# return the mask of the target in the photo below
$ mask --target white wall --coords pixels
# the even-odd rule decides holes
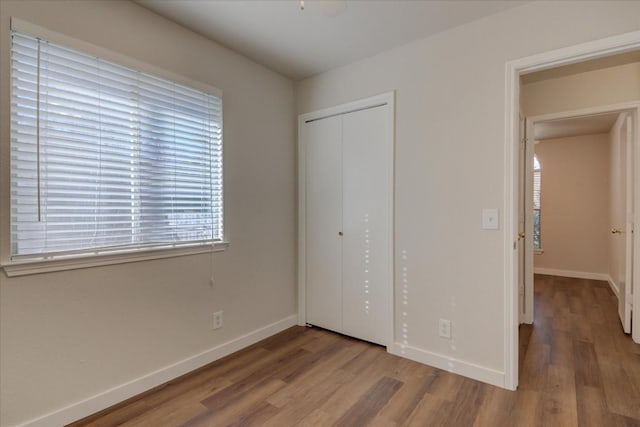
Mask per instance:
[[[535,151],[541,166],[541,243],[544,253],[534,256],[534,267],[539,268],[589,273],[605,276],[609,275],[609,248],[610,224],[609,219],[610,181],[610,170],[609,157],[610,147],[608,134],[595,134],[544,140],[535,145]]]
[[[408,344],[425,359],[439,360],[453,371],[467,370],[477,377],[505,373],[504,349],[505,336],[504,319],[506,280],[504,276],[505,251],[503,230],[487,231],[481,229],[481,212],[484,207],[504,207],[505,87],[505,62],[511,60],[604,37],[640,29],[640,2],[591,1],[587,2],[534,2],[433,36],[303,81],[298,86],[297,99],[298,113],[304,113],[391,90],[396,90],[396,169],[395,217],[396,283],[400,283],[405,267],[408,277],[409,305],[401,305],[401,289],[396,289],[396,339],[400,341],[404,322]],[[453,320],[453,341],[438,338],[438,318]]]
[[[210,256],[202,255],[38,275],[10,279],[0,272],[0,345],[1,411],[0,426],[10,426],[37,417],[127,382],[279,320],[295,314],[295,130],[294,87],[292,82],[129,1],[0,1],[0,191],[2,245],[8,245],[9,45],[9,20],[12,16],[117,52],[221,89],[224,95],[224,114],[226,233],[232,245],[226,252],[213,255],[214,287],[209,287]],[[219,331],[211,331],[211,313],[223,308],[225,325]]]

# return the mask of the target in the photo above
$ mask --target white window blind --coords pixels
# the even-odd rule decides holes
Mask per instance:
[[[222,173],[222,98],[27,35],[13,32],[11,52],[11,249],[12,259],[27,258],[43,259],[59,256],[81,255],[211,244],[223,238]]]
[[[533,237],[534,249],[541,249],[541,168],[537,156],[534,155],[533,180],[533,217],[534,221],[533,228]]]

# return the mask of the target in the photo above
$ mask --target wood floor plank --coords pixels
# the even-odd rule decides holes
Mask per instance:
[[[516,402],[514,406],[513,412],[509,414],[507,421],[507,425],[512,426],[525,427],[542,426],[541,419],[541,392],[529,390],[525,390],[519,391],[516,396]]]
[[[334,425],[340,427],[364,426],[368,424],[389,401],[391,398],[404,383],[390,377],[384,376],[368,390],[360,398],[346,413],[342,415]]]
[[[381,417],[388,421],[399,425],[406,422],[426,393],[432,388],[432,384],[436,378],[435,373],[431,373],[426,376],[421,376],[416,379],[405,379],[402,386],[380,413]]]
[[[473,424],[474,427],[481,427],[485,426],[498,427],[506,427],[515,425],[512,419],[514,408],[515,410],[516,397],[518,393],[514,393],[497,387],[488,386],[483,404],[480,407]]]
[[[252,411],[246,411],[234,419],[233,423],[227,424],[231,427],[237,427],[264,426],[266,422],[275,416],[280,412],[280,409],[272,405],[265,401],[261,401],[255,406]]]
[[[313,335],[317,336],[317,339],[305,343],[300,347],[310,352],[315,352],[322,351],[327,346],[339,341],[347,342],[353,345],[366,347],[367,343],[339,335],[326,330],[315,328],[306,328],[308,332],[313,330]]]
[[[386,374],[393,374],[393,368],[389,369],[384,364],[385,360],[380,357],[380,353],[377,353],[377,358],[371,361],[367,360],[360,360],[361,364],[367,362],[367,374],[363,375],[360,369],[344,372],[352,376],[352,381],[340,388],[319,407],[330,416],[331,424],[335,423],[343,414],[347,412],[350,408],[361,396],[365,395],[368,390]],[[353,364],[349,368],[354,369]]]
[[[628,417],[640,420],[640,393],[638,390],[638,384],[634,384],[633,380],[629,377],[624,368],[617,360],[599,360],[599,366],[603,381],[605,395],[608,408],[611,412]]]
[[[203,405],[207,406],[208,411],[192,418],[182,425],[186,427],[198,427],[227,426],[239,420],[247,420],[251,418],[254,412],[258,412],[263,409],[266,399],[273,393],[286,386],[286,383],[278,379],[269,378],[264,380],[242,393],[236,395],[234,399],[225,401],[220,405],[217,401],[205,403],[203,400]]]
[[[305,373],[299,376],[287,387],[269,398],[269,402],[274,405],[281,408],[293,401],[299,400],[301,396],[305,396],[304,401],[316,401],[311,397],[317,395],[321,389],[323,391],[319,394],[325,393],[329,395],[331,394],[330,390],[325,390],[326,387],[339,387],[345,383],[353,379],[353,375],[347,373],[340,369],[343,365],[363,351],[363,350],[357,347],[345,347],[331,356],[328,356],[322,363],[311,368]]]
[[[629,377],[631,383],[635,385],[636,389],[640,389],[640,354],[630,353],[622,353],[619,359],[623,368],[625,372]]]
[[[588,342],[593,342],[592,326],[584,314],[576,314],[572,313],[570,316],[570,321],[572,327],[571,332],[575,340],[583,341]]]
[[[587,311],[588,313],[586,317],[591,324],[593,329],[593,325],[601,325],[607,323],[607,319],[605,315],[605,311],[601,305],[595,303],[592,305],[588,306]]]
[[[164,405],[146,412],[143,416],[139,416],[132,419],[121,424],[116,424],[122,427],[144,427],[152,425],[158,427],[167,427],[180,425],[191,419],[207,412],[207,408],[201,404],[196,402],[189,401],[182,404],[176,405]]]
[[[586,386],[578,383],[576,386],[577,401],[578,421],[580,425],[608,426],[616,424],[611,415],[608,409],[604,394],[601,388]]]
[[[484,401],[486,390],[488,386],[473,380],[465,379],[455,400],[456,406],[460,408],[464,408],[464,410],[457,410],[452,412],[449,418],[449,425],[456,426],[471,426],[473,425],[482,405]]]
[[[552,317],[552,327],[554,331],[554,336],[556,331],[565,332],[571,332],[572,328],[571,319],[571,313],[568,307],[562,307],[555,311]]]
[[[287,345],[292,345],[296,347],[304,347],[309,339],[312,341],[321,339],[322,334],[308,334],[306,329],[301,327],[302,328],[290,328],[274,336],[270,339],[259,344],[260,347],[269,351],[281,351],[286,348]]]
[[[431,383],[427,391],[432,395],[437,396],[448,401],[456,401],[461,388],[465,380],[463,376],[453,375],[445,371],[436,371],[436,378]]]
[[[550,364],[572,368],[574,367],[574,340],[571,333],[560,330],[556,330],[553,335],[549,349],[550,352],[549,359]]]
[[[519,375],[523,374],[522,373],[522,369],[524,365],[524,358],[527,353],[533,330],[533,325],[521,324],[519,327],[519,354],[518,352],[519,360]]]
[[[222,375],[228,371],[219,367],[217,368],[212,368],[210,372],[203,372],[202,375],[193,376],[182,381],[170,384],[145,399],[149,406],[154,407],[161,405],[167,402],[178,402],[191,399],[199,401],[208,395],[212,394],[221,389],[234,384]],[[249,363],[249,358],[241,358],[247,363]],[[258,351],[257,354],[263,354]]]
[[[550,365],[547,371],[547,387],[541,394],[542,404],[541,424],[547,426],[573,426],[577,425],[577,407],[574,374],[573,370],[562,366]]]
[[[248,391],[255,387],[263,385],[264,381],[269,379],[277,372],[281,369],[288,366],[288,363],[292,363],[297,359],[308,353],[307,351],[300,349],[296,349],[286,353],[275,362],[273,366],[268,366],[257,371],[251,373],[242,379],[220,390],[200,402],[212,411],[218,411],[232,404],[241,396],[247,394]]]
[[[317,328],[294,327],[141,395],[70,425],[105,427],[250,426],[273,427],[306,426],[320,427],[336,425],[385,427],[462,426],[488,427],[565,426],[640,426],[640,346],[623,333],[617,311],[617,300],[606,282],[536,275],[534,325],[521,325],[519,338],[520,386],[515,393],[389,354],[384,348]]]
[[[550,364],[550,345],[546,344],[536,344],[530,346],[524,359],[524,364],[520,378],[519,388],[523,390],[530,390],[539,391],[543,390],[546,386],[547,371]]]
[[[244,366],[244,368],[239,366],[224,372],[220,375],[235,383],[240,382],[252,377],[259,378],[269,375],[274,366],[282,366],[288,360],[294,360],[299,356],[310,353],[303,348],[290,344],[281,350],[277,352],[271,351],[266,351],[259,359],[252,361]],[[262,352],[263,348],[258,350]]]
[[[349,342],[343,341],[337,341],[316,352],[310,353],[301,358],[295,363],[295,367],[291,366],[281,375],[281,379],[285,382],[292,383],[296,381],[296,379],[304,375],[320,364],[324,365],[331,357],[339,353],[339,351],[347,347]]]
[[[422,426],[443,427],[451,425],[449,421],[450,415],[456,410],[456,406],[454,402],[447,400],[431,394],[427,393],[423,397],[407,421],[402,425],[407,426]]]
[[[371,420],[371,421],[368,425],[368,427],[399,427],[397,426],[401,425],[394,421],[389,420],[383,416],[381,415],[380,415]]]
[[[577,314],[581,315],[584,314],[584,307],[582,299],[578,296],[574,295],[572,295],[569,300],[569,304],[570,310],[572,314]]]
[[[77,423],[73,423],[68,426],[75,427],[84,426],[99,427],[109,427],[119,425],[139,415],[147,413],[151,408],[147,402],[143,401],[137,401],[126,406],[113,411],[96,420],[92,421]]]
[[[229,386],[231,383],[227,380],[222,379],[211,382],[204,382],[196,385],[169,399],[164,396],[162,400],[153,399],[149,399],[150,404],[153,407],[146,412],[135,417],[123,424],[129,427],[141,427],[151,425],[156,425],[173,426],[178,425],[208,410],[205,406],[201,404],[201,400],[209,396],[217,391]],[[194,381],[187,381],[191,385]]]
[[[592,325],[592,332],[594,349],[598,358],[616,358],[620,353],[617,340],[612,332],[615,326],[608,323],[603,325]]]
[[[585,386],[600,388],[602,384],[600,376],[600,371],[595,350],[593,344],[578,340],[574,341],[574,347],[575,373],[576,383]]]
[[[358,354],[357,356],[350,360],[341,367],[342,370],[357,376],[358,375],[362,374],[369,369],[371,365],[375,363],[379,363],[379,361],[383,356],[385,354],[383,349],[378,347],[371,350],[374,351],[369,351]]]
[[[409,359],[401,358],[397,358],[396,369],[396,374],[394,377],[403,382],[412,381],[419,381],[433,377],[439,370],[433,367],[415,362]]]
[[[340,370],[334,370],[328,375],[319,372],[317,378],[307,378],[311,381],[297,385],[297,387],[287,387],[278,392],[274,393],[267,401],[280,408],[280,412],[264,424],[265,427],[280,427],[284,425],[293,425],[302,421],[316,409],[328,401],[337,391],[353,381],[354,376],[346,373]]]
[[[316,409],[306,418],[293,426],[298,427],[308,427],[327,426],[331,425],[331,417],[327,413],[320,409]]]

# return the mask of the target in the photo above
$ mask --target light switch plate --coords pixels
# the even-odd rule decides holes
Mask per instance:
[[[498,209],[494,208],[485,208],[482,212],[482,228],[488,230],[497,230],[499,227],[499,220]]]

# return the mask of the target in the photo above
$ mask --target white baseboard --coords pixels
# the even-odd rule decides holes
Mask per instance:
[[[619,298],[619,288],[611,276],[607,276],[607,282],[608,282],[611,289],[617,298]]]
[[[534,268],[534,274],[539,274],[556,276],[576,278],[585,279],[597,280],[608,281],[610,278],[608,274],[600,273],[586,272],[566,270],[543,268]]]
[[[415,361],[476,380],[500,387],[506,388],[505,377],[504,372],[496,370],[451,357],[401,344],[396,342],[389,349],[389,353]]]
[[[61,426],[93,414],[192,371],[246,347],[295,325],[298,319],[296,315],[292,315],[276,322],[190,357],[110,389],[68,406],[18,425],[28,427]]]

